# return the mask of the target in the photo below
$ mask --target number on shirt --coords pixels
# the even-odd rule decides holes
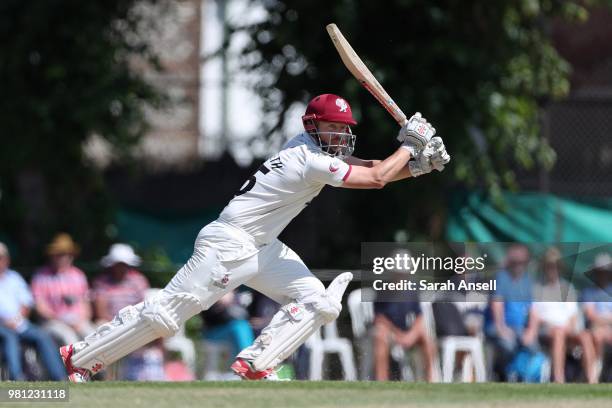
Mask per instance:
[[[255,186],[256,182],[256,176],[257,172],[261,172],[264,175],[270,172],[269,168],[265,166],[264,162],[258,169],[254,175],[250,176],[246,183],[243,186],[235,195],[235,196],[239,196],[249,191]]]

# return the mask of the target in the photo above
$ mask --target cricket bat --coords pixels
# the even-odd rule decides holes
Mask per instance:
[[[327,31],[344,64],[352,74],[378,101],[391,115],[400,126],[404,126],[407,122],[407,117],[397,105],[374,76],[354,50],[346,39],[336,25],[332,23],[326,26]]]

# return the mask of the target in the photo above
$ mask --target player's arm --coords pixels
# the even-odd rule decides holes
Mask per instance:
[[[365,160],[357,158],[347,159],[347,163],[351,165],[351,172],[346,175],[341,186],[346,188],[365,189],[383,188],[387,183],[404,179],[410,177],[416,177],[431,172],[434,168],[441,172],[451,158],[446,152],[441,138],[433,138],[436,129],[417,112],[400,130],[398,138],[403,144],[396,152],[383,161]]]
[[[354,156],[350,156],[344,160],[348,164],[354,166],[358,166],[362,167],[371,168],[377,165],[383,161],[381,160],[366,160],[358,158]],[[412,176],[408,166],[406,166],[394,177],[392,181],[397,181],[402,180],[408,178]]]
[[[389,182],[394,181],[395,177],[401,172],[406,170],[406,166],[411,157],[410,150],[400,147],[398,150],[386,159],[370,167],[355,165],[340,187],[358,189],[368,189],[383,188]]]
[[[305,179],[314,182],[327,184],[336,187],[359,188],[382,188],[388,181],[392,181],[399,174],[400,176],[406,172],[405,168],[407,163],[411,156],[410,152],[406,149],[400,148],[392,155],[386,159],[375,164],[371,167],[366,167],[368,163],[360,163],[359,159],[348,161],[342,161],[336,158],[321,154],[310,154],[307,156],[306,163],[303,173]],[[350,163],[358,163],[354,165]],[[366,166],[359,165],[365,164]]]
[[[350,156],[344,159],[344,161],[348,164],[353,166],[357,166],[370,168],[373,167],[381,162],[381,160],[365,160],[354,156]]]
[[[410,155],[406,161],[417,156],[417,153],[425,147],[435,134],[435,128],[417,111],[400,130],[397,139],[403,143],[401,147],[408,151]],[[344,159],[346,163],[352,166],[371,168],[376,168],[393,157],[393,155],[385,160],[365,160],[354,156],[350,156]],[[395,154],[399,153],[396,150]]]
[[[443,171],[445,165],[450,161],[450,157],[446,151],[441,138],[435,137],[428,142],[423,149],[420,150],[414,160],[410,160],[412,153],[404,143],[393,155],[382,161],[363,161],[357,158],[353,161],[356,165],[351,165],[351,171],[347,173],[343,180],[342,187],[349,188],[371,189],[372,188],[382,188],[389,182],[401,180],[410,177],[417,177],[421,175],[429,173],[434,169],[439,171]],[[358,164],[365,164],[361,166]]]
[[[436,130],[424,119],[419,114],[415,114],[401,130],[399,137],[402,142],[400,148],[384,160],[365,160],[354,157],[341,160],[319,154],[308,154],[305,167],[303,172],[305,179],[338,187],[361,189],[380,189],[390,182],[429,173],[434,167],[441,172],[450,159],[440,138],[432,138]]]

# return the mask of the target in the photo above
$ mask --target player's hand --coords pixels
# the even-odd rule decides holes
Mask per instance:
[[[435,137],[425,145],[423,149],[417,153],[416,157],[408,163],[411,175],[414,177],[429,173],[434,169],[438,170],[440,172],[444,170],[444,166],[450,161],[450,155],[447,153],[442,140],[440,137]]]
[[[433,137],[429,143],[427,144],[432,146],[434,151],[430,158],[430,161],[433,169],[435,169],[441,173],[444,169],[445,165],[449,163],[451,158],[447,152],[441,137]]]
[[[416,112],[400,130],[397,137],[398,141],[402,142],[402,147],[407,148],[414,158],[425,146],[435,134],[436,131],[434,127],[418,112]]]
[[[434,148],[430,145],[426,145],[424,149],[420,150],[414,158],[408,162],[408,166],[412,177],[417,177],[431,172],[433,169],[431,161],[431,158],[434,152]]]

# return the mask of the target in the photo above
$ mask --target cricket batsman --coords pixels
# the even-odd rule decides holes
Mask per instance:
[[[400,148],[384,160],[363,160],[352,156],[356,138],[351,129],[356,123],[348,102],[337,95],[324,94],[314,98],[308,105],[302,119],[305,131],[287,142],[279,153],[266,160],[242,186],[217,219],[203,228],[196,238],[193,255],[158,295],[141,303],[123,308],[111,322],[102,325],[82,341],[61,347],[60,352],[71,382],[84,382],[105,367],[155,339],[174,335],[189,318],[207,309],[228,292],[244,284],[280,303],[281,308],[253,344],[240,352],[231,367],[236,374],[247,380],[277,380],[275,367],[294,352],[306,339],[323,325],[336,319],[340,313],[342,296],[353,275],[347,271],[335,278],[327,289],[310,271],[297,254],[276,238],[290,222],[318,195],[325,185],[344,188],[367,189],[381,188],[390,182],[423,175],[435,169],[441,172],[450,160],[440,137],[434,137],[435,129],[417,112],[399,131]]]

